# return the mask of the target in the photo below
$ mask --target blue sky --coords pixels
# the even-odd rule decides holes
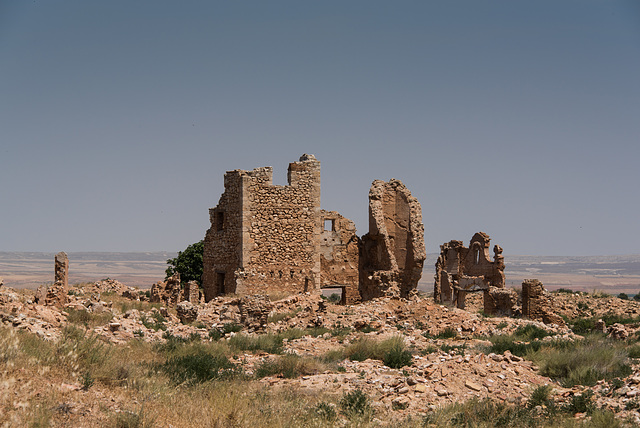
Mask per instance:
[[[208,208],[217,204],[226,170],[273,166],[275,184],[285,184],[287,165],[304,153],[314,153],[322,163],[322,206],[355,220],[359,234],[367,233],[367,192],[373,179],[400,178],[422,203],[427,252],[437,252],[439,244],[454,239],[468,241],[476,231],[485,231],[507,254],[562,255],[640,254],[640,3],[633,1],[570,0],[504,1],[242,1],[0,1],[0,251],[178,251],[203,237],[208,225]]]

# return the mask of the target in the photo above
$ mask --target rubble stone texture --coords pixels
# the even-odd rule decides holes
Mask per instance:
[[[373,182],[369,194],[369,233],[363,237],[361,281],[361,296],[366,300],[381,296],[398,294],[402,297],[407,297],[411,291],[415,290],[421,275],[426,254],[424,242],[424,230],[421,207],[418,201],[401,181],[393,179],[388,182],[377,180]]]
[[[436,263],[436,270],[434,286],[434,300],[443,303],[457,303],[458,308],[464,308],[464,298],[467,292],[487,291],[491,288],[505,288],[505,277],[504,272],[505,266],[501,246],[494,245],[494,261],[489,255],[490,237],[486,233],[478,232],[473,237],[468,248],[463,245],[462,241],[453,240],[448,243],[441,245],[441,253]]]
[[[228,171],[224,178],[225,190],[216,207],[209,210],[211,226],[205,236],[203,260],[204,267],[203,280],[204,299],[207,303],[217,296],[228,294],[249,295],[267,295],[271,293],[295,294],[302,292],[320,293],[323,288],[342,289],[342,303],[350,304],[391,293],[406,296],[417,287],[425,257],[424,237],[420,203],[398,179],[388,182],[374,181],[370,193],[370,231],[365,244],[357,235],[354,223],[336,212],[320,210],[320,162],[312,155],[305,154],[289,165],[287,186],[272,185],[272,167],[261,167],[250,171],[240,170]],[[371,254],[362,251],[366,246]]]
[[[176,273],[163,282],[158,282],[152,285],[150,293],[150,302],[161,302],[168,306],[175,306],[181,299],[181,282],[179,273]]]
[[[185,324],[193,322],[197,319],[198,315],[198,307],[194,305],[188,301],[183,301],[178,303],[176,307],[176,312],[178,317],[183,324]]]
[[[508,317],[515,316],[518,309],[517,302],[518,304],[518,294],[514,289],[498,288],[492,288],[484,291],[483,307],[485,315],[500,316],[510,316]]]
[[[522,315],[533,320],[538,320],[548,324],[565,325],[564,321],[561,316],[556,314],[551,311],[550,296],[540,281],[536,279],[525,279],[522,285]]]

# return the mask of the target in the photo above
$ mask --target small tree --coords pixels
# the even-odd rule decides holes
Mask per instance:
[[[634,295],[633,299],[636,301],[640,301],[640,292],[638,292],[638,293]]]
[[[190,281],[195,281],[199,284],[201,284],[203,271],[203,257],[204,241],[202,240],[190,245],[183,251],[178,252],[177,258],[167,259],[168,267],[165,272],[167,278],[175,274],[176,272],[180,274],[181,283],[186,283]]]
[[[629,298],[627,294],[625,293],[619,293],[617,297],[620,299],[624,300],[628,300]]]

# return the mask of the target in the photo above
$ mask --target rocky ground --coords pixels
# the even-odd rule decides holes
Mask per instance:
[[[113,279],[74,286],[69,291],[69,301],[64,307],[44,306],[34,303],[34,292],[0,287],[0,320],[6,330],[24,330],[48,341],[58,341],[66,324],[85,324],[88,333],[117,346],[127,346],[134,341],[161,343],[171,337],[192,338],[196,335],[203,341],[228,340],[237,334],[254,335],[275,334],[297,329],[333,329],[318,335],[307,335],[284,341],[284,353],[317,359],[365,338],[378,341],[399,335],[412,355],[412,364],[396,369],[385,366],[381,360],[338,360],[335,370],[325,368],[299,377],[267,376],[254,381],[271,389],[310,391],[339,395],[358,389],[370,396],[374,406],[393,418],[401,419],[409,415],[426,415],[442,406],[476,397],[488,397],[499,401],[523,405],[537,386],[549,384],[553,387],[552,397],[559,405],[588,389],[593,390],[597,406],[615,411],[618,418],[640,425],[639,405],[635,405],[640,388],[640,366],[631,360],[632,374],[614,382],[599,381],[594,387],[565,388],[552,379],[541,375],[533,362],[506,352],[499,354],[488,352],[488,338],[512,333],[522,326],[532,324],[550,333],[544,340],[578,340],[582,337],[566,326],[548,325],[520,318],[486,317],[481,312],[481,295],[469,296],[465,310],[435,304],[431,297],[417,295],[408,300],[384,298],[353,306],[332,305],[318,295],[302,294],[271,302],[268,298],[220,297],[206,304],[182,304],[172,308],[147,302],[149,293],[126,286]],[[10,427],[20,411],[48,390],[55,389],[69,408],[59,409],[57,421],[85,421],[87,426],[107,424],[106,414],[120,411],[138,399],[125,390],[114,391],[110,386],[97,383],[87,392],[80,381],[59,381],[54,367],[16,371],[0,357],[1,380],[0,385],[0,422]],[[640,303],[590,294],[553,293],[553,311],[569,319],[610,315],[633,318],[640,316]],[[249,376],[265,361],[278,357],[263,351],[239,354],[235,360]],[[629,323],[601,327],[619,339],[633,337],[640,326]],[[10,351],[12,336],[5,336],[3,355]],[[239,326],[233,330],[224,326]]]

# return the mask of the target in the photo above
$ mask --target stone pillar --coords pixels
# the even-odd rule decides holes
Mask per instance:
[[[68,289],[68,274],[69,262],[67,254],[64,252],[60,252],[55,255],[55,283],[61,285],[66,292]]]

